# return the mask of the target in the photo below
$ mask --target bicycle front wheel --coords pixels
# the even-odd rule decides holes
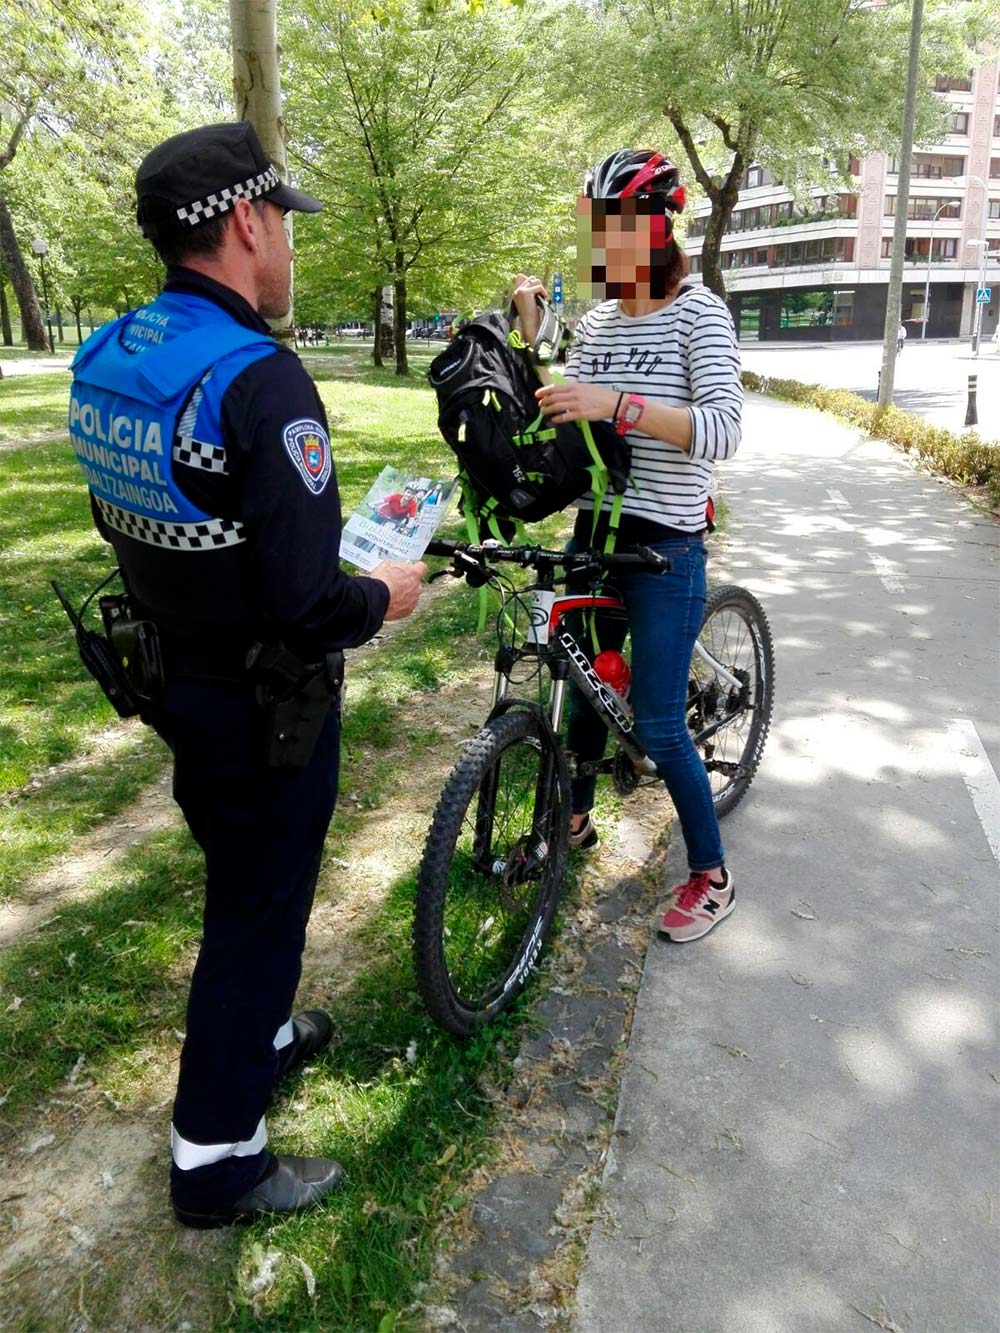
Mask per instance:
[[[774,688],[773,642],[769,625],[761,604],[745,589],[733,585],[713,589],[708,598],[698,641],[712,660],[726,670],[729,680],[696,652],[692,659],[688,704],[689,727],[708,771],[714,806],[719,818],[733,810],[746,794],[760,763],[770,723]]]
[[[417,879],[413,940],[416,983],[429,1014],[442,1028],[457,1035],[472,1035],[508,1007],[522,990],[538,960],[556,908],[564,874],[570,813],[569,780],[564,753],[535,713],[519,709],[494,718],[480,730],[449,777],[434,814]]]

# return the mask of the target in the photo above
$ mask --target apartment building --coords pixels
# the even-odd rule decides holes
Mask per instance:
[[[732,313],[742,339],[799,340],[880,339],[883,331],[898,181],[898,161],[881,155],[850,163],[854,190],[834,194],[816,192],[808,205],[796,204],[789,192],[757,165],[746,172],[723,245],[722,260]],[[972,334],[985,239],[987,250],[986,286],[991,289],[991,302],[982,309],[981,337],[990,338],[1000,318],[1000,58],[962,79],[939,78],[935,87],[950,109],[950,129],[943,143],[913,152],[901,313],[910,337],[921,336],[928,297],[927,338],[953,338]],[[702,200],[694,209],[684,245],[692,261],[692,280],[698,280],[708,203]]]

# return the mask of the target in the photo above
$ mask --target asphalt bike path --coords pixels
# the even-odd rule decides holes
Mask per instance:
[[[742,449],[722,472],[730,512],[726,542],[709,563],[711,580],[745,582],[765,603],[775,637],[777,702],[759,778],[722,830],[737,889],[737,910],[710,935],[689,945],[654,942],[648,952],[627,1058],[601,1216],[593,1230],[579,1290],[579,1328],[587,1333],[805,1333],[880,1328],[896,1333],[992,1333],[1000,1327],[996,1126],[1000,1064],[994,1023],[1000,941],[1000,710],[998,526],[950,487],[914,470],[904,456],[815,412],[750,396]],[[670,852],[674,882],[685,873],[679,837]]]

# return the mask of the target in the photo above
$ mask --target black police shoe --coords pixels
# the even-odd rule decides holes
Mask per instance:
[[[248,1222],[262,1215],[295,1213],[317,1204],[337,1189],[344,1182],[345,1174],[340,1164],[331,1159],[288,1156],[274,1156],[265,1174],[253,1188],[227,1207],[194,1211],[174,1204],[174,1211],[178,1220],[186,1226],[198,1229],[212,1229],[240,1222]]]
[[[321,1010],[308,1010],[294,1016],[292,1022],[294,1035],[293,1040],[278,1051],[278,1067],[275,1082],[279,1083],[314,1057],[330,1043],[333,1033],[333,1023],[329,1014]]]

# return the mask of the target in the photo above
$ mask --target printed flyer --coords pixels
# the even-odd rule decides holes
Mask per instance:
[[[341,558],[363,570],[371,570],[385,558],[412,562],[420,559],[451,504],[457,488],[457,479],[435,480],[387,466],[381,473],[361,503],[344,525],[340,552]]]

